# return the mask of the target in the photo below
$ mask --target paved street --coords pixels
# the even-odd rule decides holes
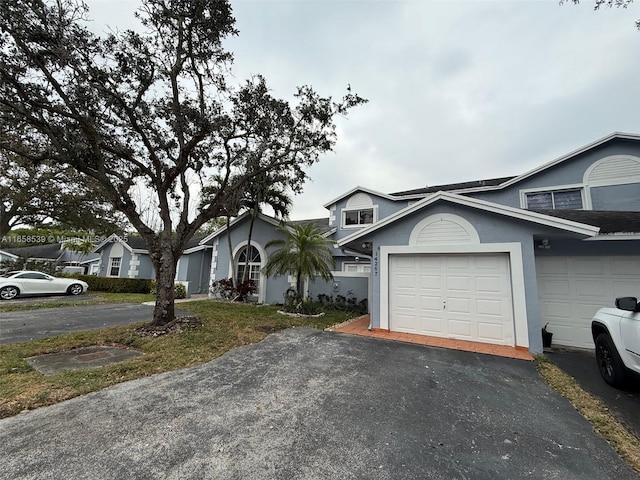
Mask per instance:
[[[72,332],[134,323],[152,320],[153,306],[137,304],[107,304],[105,305],[95,305],[51,308],[14,312],[0,312],[0,344],[25,341],[33,339],[44,338]],[[178,315],[187,315],[184,311],[175,310]]]

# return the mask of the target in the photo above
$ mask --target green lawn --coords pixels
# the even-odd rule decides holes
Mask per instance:
[[[202,327],[159,337],[142,337],[135,334],[136,325],[93,330],[15,344],[0,345],[0,418],[11,416],[24,411],[55,403],[126,381],[158,373],[175,370],[209,361],[236,347],[261,341],[268,333],[295,326],[307,326],[322,329],[349,319],[353,315],[346,312],[328,312],[325,316],[317,318],[292,317],[278,314],[276,306],[260,306],[253,304],[233,304],[206,300],[180,303],[180,309],[188,310],[199,316],[203,323]],[[96,345],[105,345],[133,348],[143,352],[143,356],[105,367],[62,373],[57,375],[45,376],[32,369],[24,359],[36,355],[59,352],[77,348]],[[130,296],[121,296],[119,301],[139,301]],[[116,302],[113,297],[106,301]]]

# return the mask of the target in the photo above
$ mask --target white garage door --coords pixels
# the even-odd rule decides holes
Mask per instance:
[[[590,328],[593,315],[601,306],[613,306],[616,297],[625,296],[640,296],[640,257],[604,256],[577,256],[575,257],[536,257],[537,280],[540,304],[540,313],[542,325],[549,323],[548,330],[553,332],[553,344],[594,349]]]
[[[389,328],[394,331],[514,346],[514,328],[510,273],[508,255],[503,254],[453,255],[398,255],[389,256]]]

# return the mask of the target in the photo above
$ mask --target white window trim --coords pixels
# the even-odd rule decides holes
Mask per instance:
[[[123,258],[122,256],[120,257],[109,257],[109,261],[107,267],[107,277],[117,278],[121,275],[120,274],[122,268]],[[113,266],[112,268],[112,263],[114,259],[118,259],[121,261],[120,262],[118,266],[118,272],[116,275],[112,275],[111,273]]]
[[[369,262],[357,262],[353,261],[355,262],[344,262],[342,265],[342,272],[349,273],[368,273],[366,274],[370,273],[366,271],[365,272],[364,267],[367,266],[371,269],[371,263]],[[348,266],[355,266],[359,267],[357,271],[353,272],[349,272],[347,269]]]
[[[367,227],[377,222],[378,220],[378,205],[372,205],[370,206],[365,206],[354,208],[343,208],[341,211],[341,229],[359,229]],[[346,225],[346,213],[349,212],[364,210],[367,210],[372,208],[373,212],[373,221],[369,224]]]
[[[582,210],[591,210],[591,202],[589,197],[586,193],[587,189],[584,184],[581,183],[577,184],[561,185],[539,188],[520,189],[520,208],[524,209],[528,209],[527,202],[527,194],[536,193],[549,193],[560,192],[570,190],[579,190],[581,194],[582,206]]]
[[[258,250],[261,259],[260,268],[260,276],[258,296],[258,303],[263,303],[265,302],[267,286],[267,278],[263,273],[263,269],[267,261],[267,256],[266,252],[261,245],[252,240],[250,244]],[[237,267],[235,260],[241,249],[248,245],[248,242],[244,241],[236,246],[233,251],[233,255],[229,262],[228,273],[228,278],[236,274],[235,270]]]

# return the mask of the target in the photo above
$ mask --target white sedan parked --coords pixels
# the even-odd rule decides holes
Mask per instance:
[[[0,276],[0,300],[9,300],[21,295],[39,295],[62,294],[78,295],[87,291],[88,287],[87,283],[78,279],[54,277],[44,273],[35,271],[11,271]]]

